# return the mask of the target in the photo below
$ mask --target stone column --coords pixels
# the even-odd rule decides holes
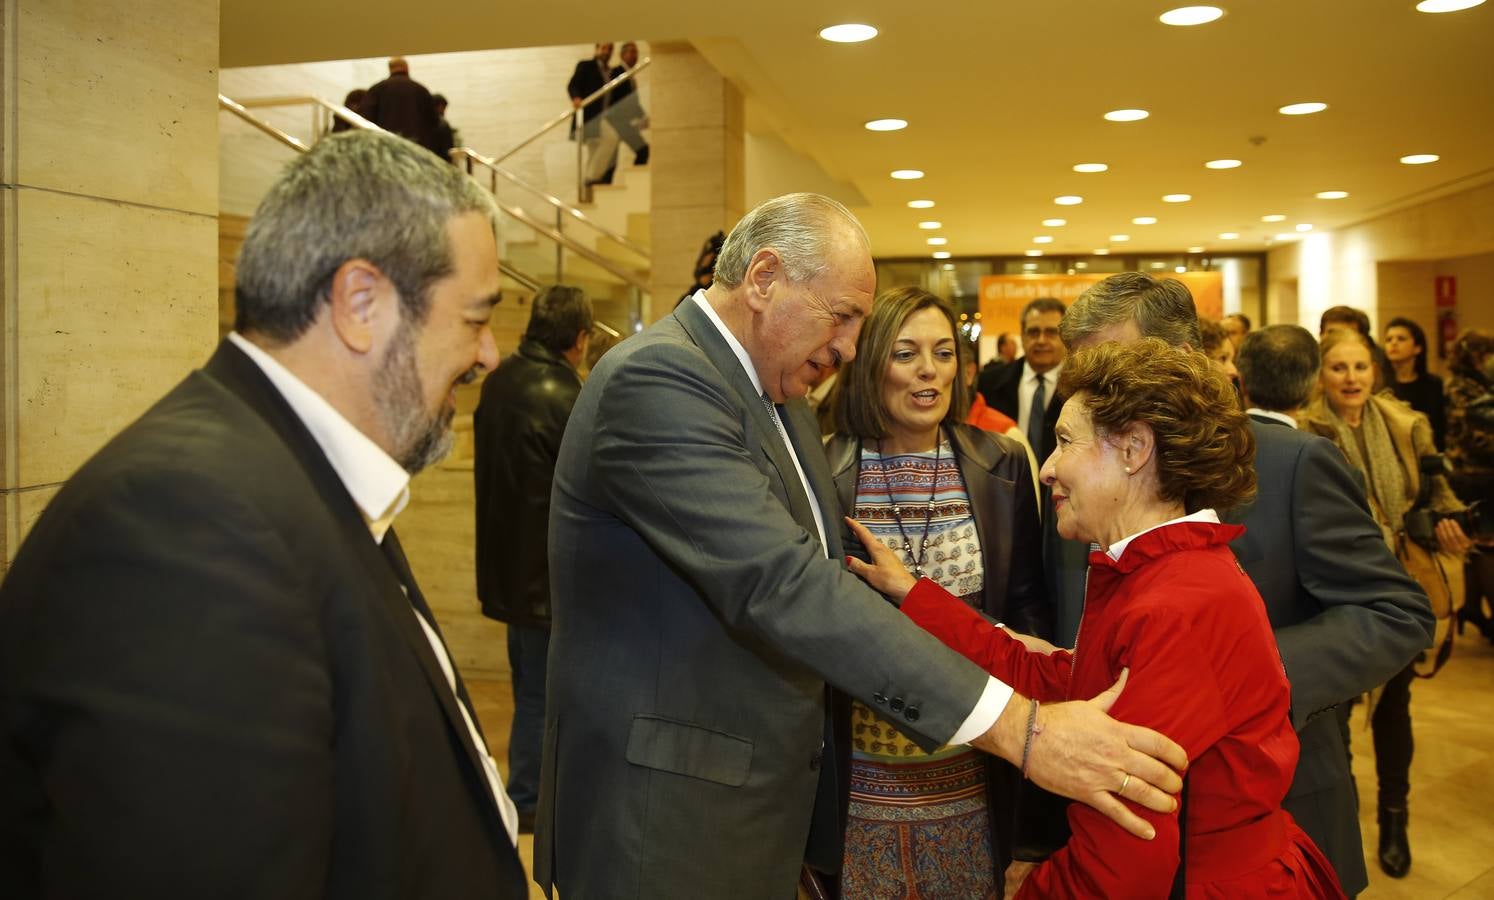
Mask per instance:
[[[650,138],[651,199],[650,222],[652,259],[650,308],[645,310],[645,321],[651,322],[671,312],[675,301],[690,286],[696,259],[705,240],[717,230],[728,230],[745,213],[744,136],[744,107],[741,92],[715,69],[690,44],[683,42],[655,42],[650,45],[652,98],[650,112],[652,127]]]
[[[0,500],[0,563],[7,569],[25,533],[76,467],[209,355],[216,339],[218,3],[214,0],[142,0],[124,5],[106,0],[6,0],[0,31],[0,302],[4,328],[0,349]]]

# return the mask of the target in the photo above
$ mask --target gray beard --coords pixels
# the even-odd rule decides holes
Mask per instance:
[[[427,415],[423,409],[423,389],[415,358],[416,329],[402,323],[374,377],[375,402],[386,432],[390,436],[394,458],[411,476],[442,459],[453,449],[454,437],[450,428],[454,411],[444,405],[435,415]]]

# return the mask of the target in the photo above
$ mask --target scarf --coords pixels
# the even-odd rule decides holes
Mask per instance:
[[[1369,457],[1367,466],[1352,428],[1326,403],[1322,404],[1323,411],[1337,433],[1337,443],[1355,468],[1366,474],[1370,493],[1388,542],[1401,529],[1404,516],[1414,500],[1408,493],[1409,487],[1385,419],[1375,399],[1371,398],[1364,407],[1360,426]]]

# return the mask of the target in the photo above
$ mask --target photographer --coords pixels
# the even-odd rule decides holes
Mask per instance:
[[[1426,675],[1434,673],[1446,654],[1453,597],[1462,592],[1462,558],[1471,545],[1458,519],[1467,510],[1454,494],[1441,467],[1424,469],[1422,459],[1437,454],[1428,418],[1388,394],[1372,394],[1378,374],[1370,340],[1358,330],[1331,330],[1321,340],[1320,396],[1305,410],[1303,427],[1332,440],[1365,478],[1369,505],[1392,551],[1427,593],[1438,622],[1438,652]],[[1379,865],[1389,875],[1400,879],[1410,870],[1411,858],[1407,834],[1409,774],[1413,745],[1409,706],[1414,663],[1370,695],[1369,705],[1379,789]]]

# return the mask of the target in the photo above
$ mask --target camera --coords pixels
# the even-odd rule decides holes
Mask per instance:
[[[1403,525],[1406,535],[1427,550],[1435,552],[1439,546],[1435,532],[1436,526],[1445,519],[1455,520],[1470,540],[1478,544],[1494,543],[1494,509],[1480,501],[1470,504],[1465,510],[1453,513],[1438,513],[1429,508],[1432,477],[1449,473],[1450,468],[1442,455],[1428,455],[1420,458],[1421,488],[1414,506],[1404,516]]]

